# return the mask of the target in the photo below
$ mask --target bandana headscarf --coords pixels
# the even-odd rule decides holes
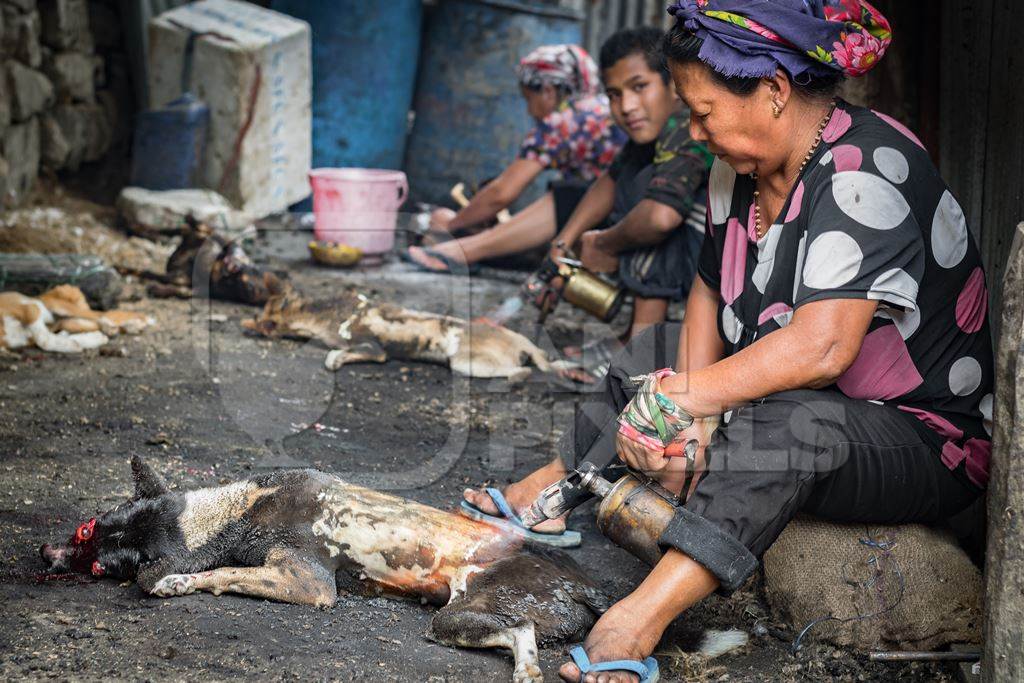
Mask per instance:
[[[825,75],[839,71],[852,78],[864,74],[880,60],[891,41],[892,35],[888,20],[865,0],[680,0],[667,9],[685,28],[703,40],[699,58],[724,76],[769,77],[781,66],[797,82],[806,82],[808,77]]]
[[[516,72],[521,85],[532,88],[548,85],[566,90],[570,96],[592,95],[598,93],[599,74],[597,66],[594,61],[584,49],[576,45],[565,44],[542,46],[534,50],[521,60]]]

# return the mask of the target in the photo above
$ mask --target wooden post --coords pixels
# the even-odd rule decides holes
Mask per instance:
[[[1018,682],[1024,680],[1024,222],[1016,227],[1002,285],[1002,324],[996,359],[993,442],[991,473],[988,489],[988,516],[989,524],[986,569],[985,649],[983,659],[983,680],[990,682]]]

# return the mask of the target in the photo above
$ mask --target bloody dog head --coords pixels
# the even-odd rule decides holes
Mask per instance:
[[[173,505],[168,487],[159,475],[135,455],[132,459],[132,467],[135,483],[135,494],[132,499],[101,515],[80,523],[65,544],[44,544],[40,549],[40,555],[48,564],[48,571],[52,573],[74,572],[91,574],[97,577],[108,576],[120,579],[134,578],[140,565],[158,557],[169,541],[164,534],[152,533],[159,519],[172,512]]]

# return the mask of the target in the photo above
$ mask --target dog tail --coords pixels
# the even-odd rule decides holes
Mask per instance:
[[[749,635],[743,631],[735,629],[727,630],[706,630],[699,647],[699,653],[708,658],[714,658],[744,646],[749,642]]]

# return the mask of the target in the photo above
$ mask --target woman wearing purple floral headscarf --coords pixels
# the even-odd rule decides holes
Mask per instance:
[[[686,501],[659,540],[667,552],[637,589],[606,612],[560,673],[567,680],[631,681],[656,676],[657,665],[650,656],[670,621],[715,590],[728,594],[743,585],[787,523],[800,511],[831,520],[868,523],[939,522],[965,509],[982,493],[988,477],[993,375],[985,280],[978,251],[959,207],[918,139],[902,124],[882,113],[850,105],[835,96],[843,78],[860,76],[880,61],[893,37],[887,19],[864,0],[684,0],[669,8],[677,20],[664,45],[677,91],[690,110],[690,134],[717,157],[711,172],[705,240],[682,326],[657,325],[633,340],[580,411],[558,459],[505,491],[506,498],[519,511],[579,461],[613,465],[616,458],[683,494]],[[693,440],[700,444],[694,460],[665,456],[668,445]],[[615,452],[601,435],[618,431]]]

